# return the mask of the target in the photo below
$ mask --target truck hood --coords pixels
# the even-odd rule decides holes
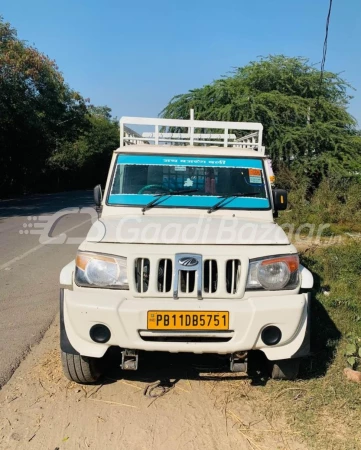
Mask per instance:
[[[116,216],[104,217],[94,223],[85,239],[89,242],[149,244],[195,244],[234,245],[288,245],[289,241],[283,229],[273,222],[253,221],[237,218],[178,216],[156,216],[145,215],[141,216]]]

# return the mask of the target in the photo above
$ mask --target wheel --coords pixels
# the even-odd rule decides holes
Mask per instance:
[[[269,366],[271,379],[275,379],[294,380],[298,375],[300,363],[300,359],[297,358],[293,359],[289,359],[273,361],[269,361]]]
[[[63,372],[66,377],[71,381],[82,384],[90,384],[95,382],[99,379],[101,375],[100,360],[97,358],[87,357],[79,355],[67,353],[61,350],[61,356]]]

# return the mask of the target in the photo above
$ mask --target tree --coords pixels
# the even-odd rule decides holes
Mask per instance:
[[[111,112],[111,108],[110,108],[107,106],[101,106],[89,105],[88,108],[88,112],[91,116],[95,117],[99,117],[110,120],[112,117]]]
[[[217,80],[210,84],[173,97],[160,115],[169,118],[189,118],[189,108],[195,108],[195,118],[203,120],[216,120],[261,122],[264,126],[264,141],[268,152],[276,164],[281,163],[301,169],[319,181],[324,173],[337,172],[345,175],[361,171],[361,139],[356,120],[348,113],[347,108],[350,98],[348,91],[350,87],[339,75],[329,72],[323,73],[322,84],[320,71],[313,66],[304,58],[289,58],[281,55],[264,58],[234,70],[231,75]]]
[[[46,162],[56,148],[62,143],[75,141],[81,133],[85,130],[88,123],[85,100],[76,92],[69,88],[55,63],[36,49],[19,40],[15,30],[0,17],[0,176],[1,192],[24,192],[38,187],[46,169]]]
[[[59,180],[59,184],[69,188],[76,187],[90,187],[97,183],[104,183],[106,178],[112,153],[119,145],[119,129],[117,120],[112,118],[110,108],[106,106],[100,106],[88,105],[88,125],[86,130],[75,142],[64,141],[48,160],[48,166],[50,171],[54,173]],[[63,184],[65,178],[67,185]]]

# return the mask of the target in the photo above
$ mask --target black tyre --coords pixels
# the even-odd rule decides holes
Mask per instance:
[[[88,384],[95,383],[99,379],[102,374],[100,364],[100,359],[67,353],[63,351],[61,351],[62,368],[65,376],[71,381],[82,384]]]
[[[283,360],[269,361],[269,367],[270,375],[272,379],[281,380],[281,379],[286,380],[293,380],[297,378],[299,371],[300,361],[299,357],[294,359],[287,359]]]

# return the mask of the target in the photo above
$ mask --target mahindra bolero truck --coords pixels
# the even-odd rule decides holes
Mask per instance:
[[[249,352],[256,350],[263,352],[268,362],[272,379],[294,379],[298,374],[300,358],[308,355],[310,347],[310,289],[313,284],[312,274],[300,264],[298,254],[281,227],[275,223],[274,217],[287,206],[287,192],[273,187],[273,174],[262,141],[263,126],[258,123],[248,123],[125,117],[120,120],[120,146],[113,154],[104,193],[98,185],[93,191],[98,215],[86,238],[79,247],[75,259],[62,269],[60,276],[60,311],[61,355],[64,373],[70,380],[80,383],[94,383],[102,374],[102,362],[109,349],[116,347],[121,350],[121,369],[137,370],[139,351],[207,353],[229,355],[230,371],[247,372]],[[148,130],[141,133],[130,133],[130,125]]]

